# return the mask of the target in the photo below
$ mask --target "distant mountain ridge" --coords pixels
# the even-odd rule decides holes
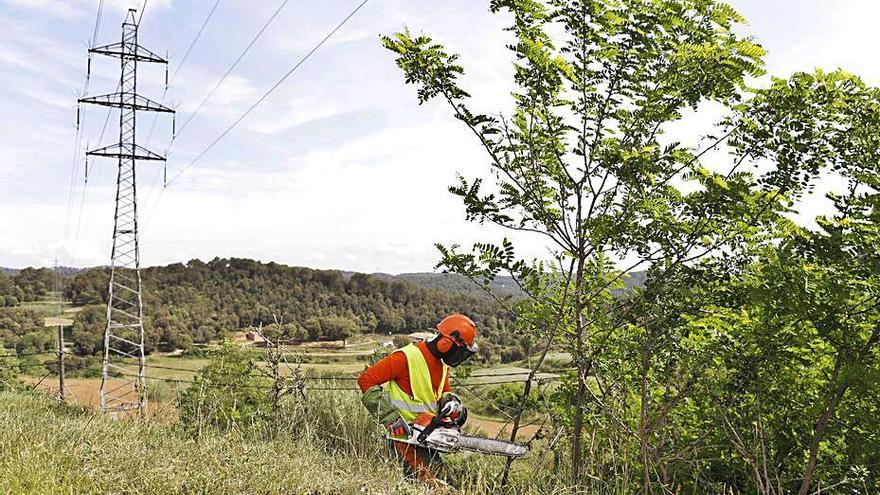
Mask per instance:
[[[443,290],[449,292],[463,293],[483,297],[488,297],[483,288],[463,275],[448,273],[414,272],[395,275],[383,273],[373,273],[372,276],[389,281],[402,280],[424,288]],[[490,283],[489,288],[500,297],[525,297],[524,293],[511,276],[500,276]]]
[[[414,272],[395,275],[383,273],[371,273],[374,277],[389,281],[403,280],[424,288],[437,289],[452,292],[471,294],[477,296],[488,297],[483,288],[463,275],[448,273]],[[489,284],[489,288],[499,297],[509,297],[520,298],[525,297],[525,293],[511,276],[499,276]],[[645,286],[647,271],[630,272],[623,280],[626,288],[619,292],[626,292]],[[347,276],[355,272],[342,272]]]
[[[54,270],[54,267],[41,267],[37,268],[29,267],[21,269],[5,267],[0,266],[0,274],[12,276],[18,275],[20,273],[24,270],[31,268],[37,270],[41,269]],[[57,271],[61,274],[66,276],[70,275],[74,275],[82,271],[89,270],[95,267],[79,268],[75,267],[59,266]]]
[[[481,297],[488,297],[483,288],[463,275],[448,273],[420,272],[401,273],[396,275],[380,272],[368,274],[384,281],[406,281],[422,288],[435,289]],[[499,276],[488,285],[495,295],[503,298],[507,297],[522,298],[526,295],[511,276]],[[647,272],[643,271],[631,272],[624,280],[626,287],[625,291],[644,286]],[[81,272],[103,267],[90,267],[82,268],[61,266],[57,269],[64,276],[72,276]],[[0,274],[14,276],[26,269],[0,267]],[[329,270],[341,272],[347,279],[359,272],[340,270]],[[43,267],[49,270],[53,267]]]

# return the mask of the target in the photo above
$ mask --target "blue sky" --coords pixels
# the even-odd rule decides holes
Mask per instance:
[[[510,72],[503,18],[487,12],[486,2],[471,0],[370,0],[364,8],[238,127],[162,193],[156,164],[139,164],[142,263],[148,265],[235,255],[304,266],[390,273],[431,270],[437,259],[434,242],[466,244],[503,233],[466,224],[460,203],[445,191],[458,172],[472,175],[485,173],[486,160],[471,137],[440,104],[417,105],[413,88],[405,86],[391,56],[380,47],[377,36],[407,27],[430,34],[461,55],[467,83],[481,109],[495,113],[507,108]],[[0,266],[51,265],[56,256],[62,264],[81,266],[106,264],[109,254],[116,164],[110,160],[92,161],[88,188],[82,182],[82,147],[96,147],[107,111],[98,107],[84,108],[83,146],[74,151],[77,90],[82,89],[88,42],[94,27],[97,0],[0,0],[0,108]],[[768,50],[767,67],[770,74],[785,76],[796,70],[842,67],[880,86],[876,19],[880,18],[880,3],[875,0],[735,0],[730,2],[750,20],[747,30]],[[175,78],[165,100],[179,109],[178,125],[184,121],[282,0],[223,0],[183,66],[178,64],[215,1],[149,0],[140,33],[140,43],[158,53],[168,52]],[[169,154],[169,177],[173,177],[360,1],[291,1],[236,70],[176,140]],[[140,1],[106,0],[98,44],[118,41],[124,10]],[[89,95],[114,91],[118,62],[94,59]],[[141,66],[138,91],[159,101],[163,91],[164,69]],[[170,144],[170,120],[159,117],[148,146],[165,154]],[[697,136],[714,117],[711,112],[684,121],[682,130]],[[153,118],[145,113],[140,117],[139,142],[146,145]],[[523,240],[525,253],[541,255],[542,245]],[[114,115],[102,145],[114,139]],[[70,187],[75,155],[78,170]]]

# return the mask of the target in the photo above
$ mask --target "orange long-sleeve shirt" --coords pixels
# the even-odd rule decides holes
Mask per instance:
[[[411,397],[412,392],[408,369],[407,358],[403,352],[394,352],[363,372],[357,381],[362,393],[374,386],[383,384],[393,380]],[[430,372],[432,385],[435,391],[439,386],[442,375],[442,361],[432,355],[424,341],[416,343],[416,347],[422,352]],[[450,390],[449,378],[447,375],[443,388],[444,393]]]

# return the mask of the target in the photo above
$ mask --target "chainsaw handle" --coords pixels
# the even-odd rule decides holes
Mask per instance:
[[[422,431],[417,438],[417,442],[424,445],[427,438],[435,429],[441,425],[443,421],[443,417],[439,416],[435,416],[430,422]]]

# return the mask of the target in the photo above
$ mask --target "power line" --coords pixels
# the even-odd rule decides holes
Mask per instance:
[[[49,367],[53,366],[58,364],[57,361],[49,361],[41,363],[30,363],[8,364],[0,364],[0,369],[34,368]],[[66,363],[65,368],[74,370],[87,369],[89,365],[87,364],[74,364]]]
[[[90,44],[90,48],[94,48],[95,44],[96,44],[102,18],[102,13],[104,4],[104,0],[99,0],[99,2],[93,36]]]
[[[167,79],[167,71],[166,74],[166,84],[160,99],[160,104],[164,103],[168,90],[169,84],[173,83],[178,73],[185,64],[189,55],[199,39],[220,3],[220,0],[216,0],[193,39],[190,43],[180,63],[173,72],[170,82]],[[148,205],[159,178],[160,173],[168,168],[164,167],[161,169],[157,170],[146,198],[145,205]],[[155,115],[153,120],[147,138],[147,143],[149,146],[159,115]],[[172,137],[171,144],[166,154],[166,158],[170,155],[171,147],[173,147],[176,135],[176,131]],[[150,214],[144,226],[145,228],[153,214]],[[144,1],[144,7],[145,9],[147,0]],[[160,190],[160,199],[163,194]],[[141,15],[143,15],[143,9]]]
[[[167,183],[166,187],[175,181],[181,175],[198,161],[232,130],[236,127],[259,105],[270,95],[322,46],[364,6],[370,0],[363,0],[353,10],[326,35],[308,52],[264,94],[256,101],[227,128]]]
[[[166,74],[166,84],[159,104],[163,104],[167,94],[169,84],[173,83],[178,73],[185,64],[192,50],[197,43],[206,27],[210,21],[219,5],[221,0],[216,0],[187,49],[180,63],[175,69],[171,76],[170,82],[167,78],[167,71]],[[158,115],[154,117],[147,139],[148,146],[153,134],[158,117]],[[173,145],[173,136],[172,143]]]
[[[171,144],[165,156],[170,156],[172,150],[177,138],[200,111],[206,103],[215,93],[263,34],[276,18],[290,0],[283,0],[276,10],[267,20],[256,34],[237,58],[211,90],[201,101],[179,129],[178,128],[172,137]],[[163,184],[163,188],[160,192],[154,205],[149,211],[145,224],[145,229],[149,225],[155,210],[162,198],[166,184]],[[157,170],[150,189],[147,196],[146,203],[148,207],[151,196],[156,187],[161,170]],[[148,143],[151,136],[157,119],[154,119],[148,138]]]
[[[75,261],[77,252],[78,240],[80,235],[82,218],[84,209],[84,204],[88,189],[88,183],[89,171],[87,166],[88,162],[86,162],[86,169],[84,175],[84,179],[83,190],[80,199],[80,203],[77,212],[77,216],[76,227],[72,249],[70,256],[70,263],[72,266]],[[102,147],[102,142],[107,129],[112,112],[112,107],[107,109],[105,120],[98,140],[98,147]],[[117,92],[119,92],[121,87],[121,83],[117,85]]]
[[[141,8],[138,20],[138,25],[140,25],[143,18],[147,3],[148,0],[144,0],[144,2]]]
[[[147,230],[162,198],[166,188],[199,160],[243,120],[248,115],[260,104],[322,46],[331,37],[366,4],[368,0],[363,0],[360,4],[303,57],[278,81],[259,99],[250,107],[229,127],[225,130],[197,156],[180,170],[170,181],[166,181],[159,193],[157,200],[149,211],[144,224],[144,230]],[[148,194],[148,201],[158,179],[158,171],[153,182],[153,186]],[[172,138],[172,148],[174,144],[174,138]]]
[[[209,100],[246,55],[276,18],[290,0],[283,0],[273,13],[267,20],[241,53],[211,90],[201,101],[194,110],[177,131],[174,138],[176,139],[199,112],[203,107],[205,103]]]
[[[467,375],[464,379],[477,378],[510,377],[515,376],[526,376],[530,374],[531,370],[525,370],[521,371],[510,371],[498,373],[480,373]],[[196,373],[202,370],[198,369],[176,367],[153,364],[146,363],[145,366],[150,368],[184,372]],[[312,377],[306,376],[304,380],[357,380],[357,377],[345,376],[328,376]],[[555,372],[576,371],[576,368],[567,368],[559,370],[553,370],[542,372],[540,374],[549,374]],[[485,384],[508,383],[523,383],[518,380],[503,382],[491,382]],[[546,381],[557,377],[548,377],[536,377],[536,380]]]
[[[273,387],[270,385],[265,385],[242,383],[236,383],[208,380],[197,381],[191,380],[186,380],[174,378],[151,377],[148,379],[176,383],[191,384],[204,384],[231,387],[238,387],[265,390],[269,390]],[[307,390],[342,390],[359,391],[360,389],[356,387],[308,387]],[[134,374],[122,373],[118,374],[122,376],[138,376]]]
[[[79,152],[83,134],[82,130],[85,126],[85,115],[80,119],[80,110],[78,106],[77,113],[77,122],[74,142],[73,163],[69,187],[69,193],[64,233],[65,238],[69,233],[71,211],[73,207],[75,186],[75,178],[77,174],[79,161]],[[89,49],[94,48],[100,29],[103,12],[104,0],[99,0],[93,32],[93,35],[89,42]],[[81,93],[83,97],[87,95],[90,79],[90,70],[88,70],[84,79],[83,87]],[[89,56],[89,66],[91,65]],[[85,195],[85,186],[83,193]]]
[[[524,376],[531,374],[529,370],[513,371],[498,373],[478,373],[467,375],[464,379]],[[202,369],[185,368],[146,363],[145,366],[150,368],[193,373],[198,373]],[[337,380],[346,381],[359,379],[357,377],[345,376],[324,376],[314,377],[306,376],[303,380],[324,380],[328,381]],[[40,352],[38,353],[32,353],[12,355],[0,355],[0,358],[7,358],[40,355],[51,355],[51,352]],[[479,383],[468,383],[468,385],[489,385],[505,383],[523,383],[519,380],[510,380],[510,381]],[[546,374],[570,371],[576,371],[576,368],[565,368],[558,370],[548,370],[540,374]],[[547,381],[553,381],[557,377],[536,377],[536,380]]]
[[[87,166],[86,166],[84,183],[76,218],[77,218],[72,251],[70,255],[70,263],[72,266],[76,258],[78,244],[78,240],[80,235],[82,218],[84,209],[84,204],[88,189],[88,185],[89,171]],[[112,106],[107,111],[105,119],[98,141],[98,147],[102,146],[103,140],[107,130],[110,118],[112,114]],[[116,91],[118,93],[121,88],[121,83],[118,83]]]
[[[498,385],[516,383],[524,383],[520,380],[509,380],[481,383],[467,382],[452,378],[456,385],[466,388],[477,386]],[[357,380],[357,377],[311,377],[307,376],[300,379],[305,382],[316,381],[346,381]],[[159,377],[152,376],[147,378],[149,380],[156,380],[190,384],[203,383],[203,381],[194,381],[177,378]],[[201,371],[192,369],[168,367],[167,366],[144,364],[148,368],[197,373]],[[34,364],[0,365],[0,369],[19,368],[30,368],[43,367],[53,363],[47,363],[43,364]],[[238,386],[262,388],[270,388],[261,385],[247,384],[239,384],[221,381],[217,382],[212,383],[223,386]],[[313,390],[317,389],[332,390],[359,390],[359,388],[353,387],[325,387],[321,388],[312,388]],[[557,381],[557,378],[544,378],[538,379],[538,381],[545,382]],[[119,372],[119,375],[128,376],[136,376],[138,375]],[[249,374],[246,376],[257,376],[261,377],[264,375],[258,374]],[[491,376],[506,376],[507,374],[488,375]],[[13,356],[0,356],[1,357],[15,357]],[[134,363],[122,363],[125,364],[136,364]]]
[[[222,0],[216,0],[197,33],[187,49],[179,65],[172,74],[171,81],[173,82],[177,74],[186,62],[194,46],[195,46],[203,32]]]

